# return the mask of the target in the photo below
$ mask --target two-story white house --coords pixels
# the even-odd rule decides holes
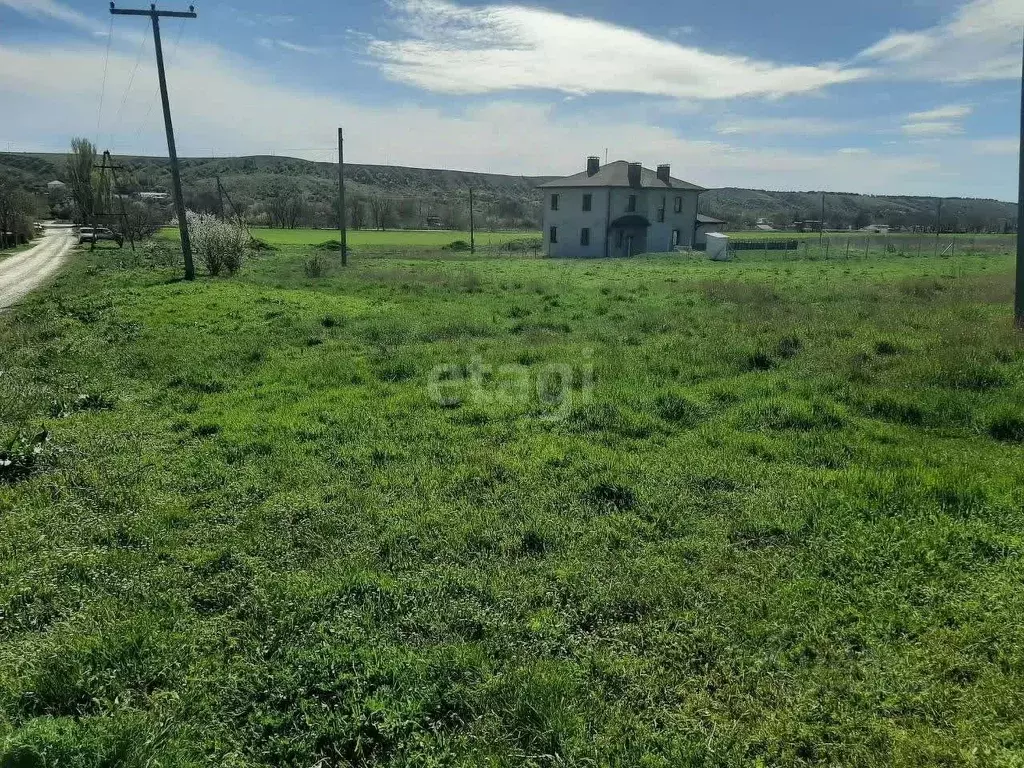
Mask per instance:
[[[584,172],[540,185],[544,193],[544,245],[547,255],[555,257],[623,257],[648,252],[667,252],[678,246],[693,246],[696,234],[698,197],[706,189],[670,176],[670,165],[659,165],[656,171],[644,168],[638,163],[617,161],[601,166],[598,157],[589,157]]]

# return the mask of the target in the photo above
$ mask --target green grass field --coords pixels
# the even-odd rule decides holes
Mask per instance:
[[[1024,340],[1010,328],[1011,259],[1005,255],[814,261],[743,255],[731,264],[670,255],[594,261],[371,255],[315,279],[304,276],[310,248],[290,245],[250,260],[238,277],[185,283],[160,242],[138,255],[105,247],[81,253],[56,284],[0,318],[0,764],[13,766],[680,765],[1020,765],[1024,760]]]
[[[348,230],[347,240],[350,247],[439,248],[457,240],[470,241],[469,231],[435,230]],[[306,229],[278,229],[254,227],[249,229],[254,237],[259,238],[272,245],[314,245],[330,240],[339,240],[338,230]],[[482,246],[501,245],[510,241],[540,237],[540,233],[516,231],[504,232],[493,232],[477,231],[475,235],[475,244]],[[179,237],[177,229],[168,227],[161,230],[160,236],[175,240]]]

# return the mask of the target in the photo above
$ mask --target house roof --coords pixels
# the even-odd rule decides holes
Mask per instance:
[[[724,224],[728,222],[715,218],[707,215],[697,214],[696,220],[698,225],[713,224]]]
[[[594,176],[588,176],[586,170],[580,173],[541,184],[538,188],[611,187],[631,188],[628,179],[628,162],[622,160],[604,164]],[[707,191],[702,187],[670,176],[670,183],[666,184],[657,177],[656,171],[642,167],[640,188],[673,189],[696,191]]]

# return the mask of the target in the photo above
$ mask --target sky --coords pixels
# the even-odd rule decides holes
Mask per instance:
[[[195,20],[164,19],[161,30],[179,156],[273,154],[336,162],[337,126],[345,126],[345,161],[525,175],[566,175],[583,170],[588,155],[672,166],[673,175],[707,187],[735,186],[771,189],[982,197],[1016,201],[1024,0],[860,0],[855,4],[816,0],[720,0],[699,3],[692,0],[541,0],[528,4],[451,0],[209,0],[197,3]],[[102,0],[0,0],[0,151],[66,151],[72,136],[86,136],[113,154],[167,155],[149,19],[110,15]],[[160,9],[184,10],[185,4],[159,3]]]

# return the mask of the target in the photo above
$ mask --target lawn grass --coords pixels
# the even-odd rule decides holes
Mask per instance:
[[[882,258],[854,262],[763,259],[746,252],[729,264],[673,255],[594,261],[371,255],[315,279],[304,276],[310,249],[292,245],[251,260],[237,278],[181,282],[159,243],[133,255],[105,247],[80,253],[57,283],[0,318],[0,445],[8,457],[0,490],[0,765],[550,765],[1017,765],[1024,759],[1024,565],[1024,344],[1010,326],[1011,260],[1005,256]]]
[[[348,230],[347,241],[350,247],[439,248],[457,240],[470,241],[469,231],[439,230]],[[250,231],[254,237],[261,239],[272,245],[315,245],[330,240],[339,240],[338,230],[308,229],[304,228],[286,229],[251,227]],[[540,238],[540,233],[531,231],[506,231],[498,232],[476,231],[474,238],[476,244],[482,246],[501,245],[513,240]],[[159,236],[175,240],[179,238],[177,229],[168,227],[161,230]]]

